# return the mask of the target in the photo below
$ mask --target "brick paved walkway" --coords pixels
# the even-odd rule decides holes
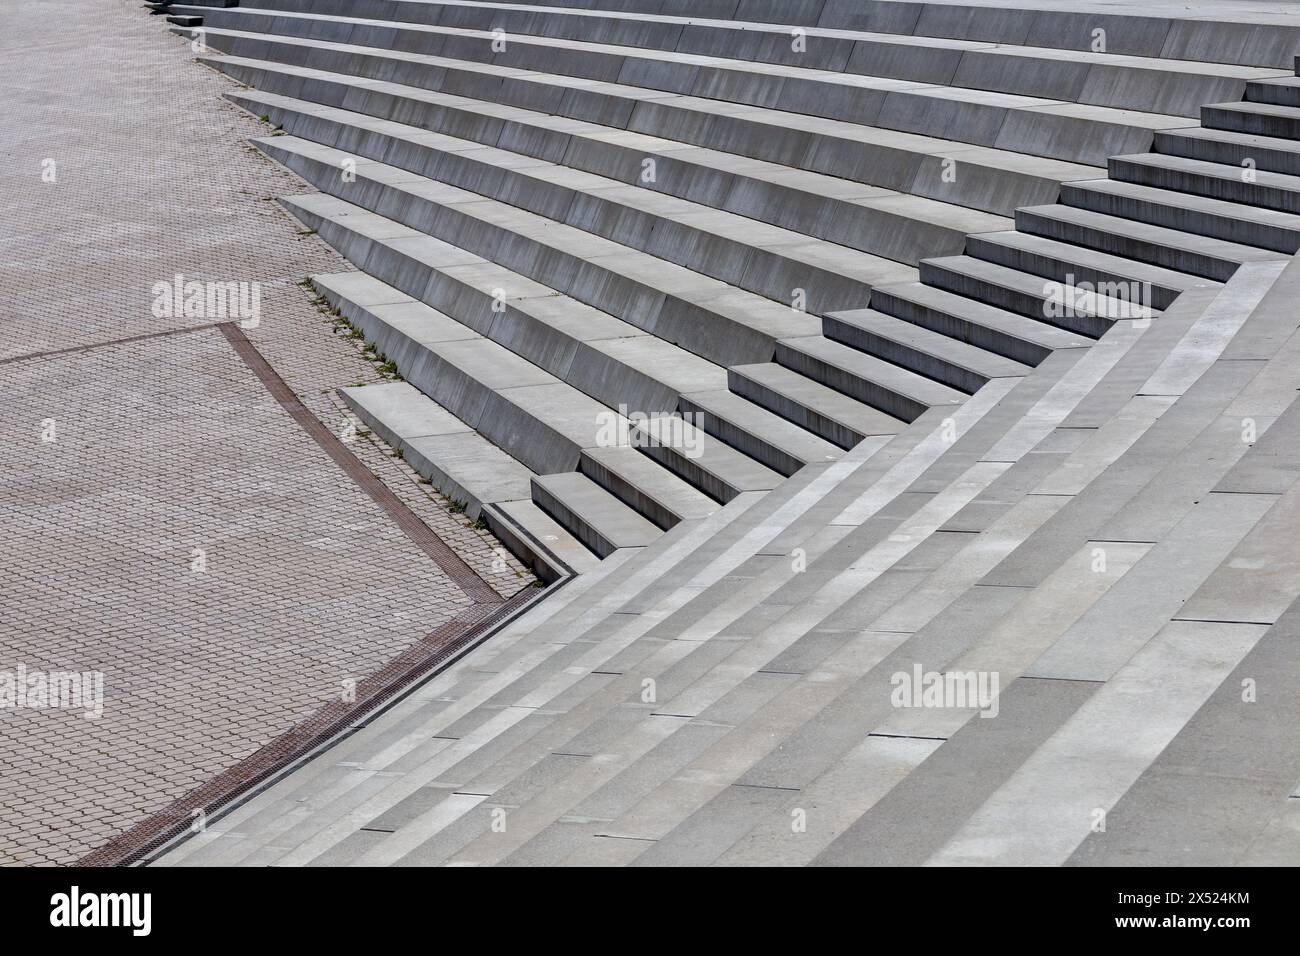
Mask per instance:
[[[340,435],[348,422],[334,388],[379,380],[382,373],[312,305],[302,277],[349,266],[314,236],[303,236],[272,198],[310,190],[242,143],[266,129],[218,98],[230,82],[192,62],[187,46],[132,0],[46,0],[0,5],[0,153],[8,161],[0,173],[0,330],[0,673],[103,672],[105,709],[97,720],[73,710],[0,708],[0,864],[70,863],[266,743],[468,606],[471,601],[281,408],[207,317],[158,319],[152,310],[154,284],[174,278],[259,284],[260,324],[245,333],[309,409]],[[502,567],[496,541],[445,509],[407,467],[362,433],[347,446],[503,597],[533,582],[512,558]]]

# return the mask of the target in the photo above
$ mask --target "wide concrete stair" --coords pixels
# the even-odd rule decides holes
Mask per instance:
[[[1241,680],[1293,651],[1300,567],[1290,546],[1300,521],[1298,367],[1297,266],[1246,265],[1227,284],[1188,291],[1156,320],[1122,319],[1092,348],[1061,349],[1022,375],[994,379],[954,412],[932,408],[900,434],[867,439],[834,462],[809,465],[773,490],[746,492],[695,523],[684,522],[639,548],[626,547],[361,730],[160,859],[159,865],[707,865],[1220,862],[1287,855],[1268,840],[1284,830],[1300,768],[1300,746],[1272,722],[1287,715],[1286,695],[1257,701],[1238,776],[1225,779],[1215,730],[1241,719]],[[917,673],[997,675],[997,697],[925,706],[898,693]],[[1169,806],[1194,808],[1195,833],[1170,831]],[[587,478],[569,475],[555,495],[580,500]]]
[[[1295,670],[1300,353],[1295,62],[1300,36],[1249,22],[1095,10],[1016,10],[965,4],[636,0],[520,4],[423,0],[260,0],[203,12],[208,63],[246,85],[227,98],[267,122],[255,145],[318,191],[282,202],[358,269],[315,279],[318,291],[405,379],[343,391],[355,413],[443,492],[565,583],[500,633],[372,721],[159,859],[159,865],[791,865],[1225,863],[1286,858],[1300,764],[1291,695],[1261,693],[1242,718],[1241,681]],[[944,679],[985,697],[922,696]],[[1229,773],[1217,733],[1234,742]]]

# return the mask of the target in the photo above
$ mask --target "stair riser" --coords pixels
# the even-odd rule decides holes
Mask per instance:
[[[1093,283],[1127,283],[1129,279],[1118,274],[1081,266],[1061,258],[1042,254],[972,236],[968,240],[966,252],[972,257],[1059,282],[1075,280]],[[1138,288],[1142,290],[1141,303],[1161,311],[1172,304],[1179,294],[1179,290],[1151,284],[1141,284]]]
[[[624,405],[648,413],[675,411],[679,397],[677,392],[632,366],[619,361],[550,326],[507,302],[504,311],[494,309],[496,302],[490,290],[468,284],[457,277],[416,260],[400,257],[371,255],[367,267],[375,277],[459,321],[482,336],[489,338],[608,406]],[[291,154],[277,153],[272,146],[267,152],[310,180],[316,163]],[[355,195],[345,192],[342,198],[356,199]]]
[[[804,234],[818,234],[828,241],[914,266],[922,257],[960,253],[966,233],[958,228],[913,219],[888,209],[876,209],[678,159],[669,151],[655,155],[657,190]],[[490,119],[472,110],[430,105],[417,100],[374,93],[363,96],[352,93],[346,108],[371,115],[494,146],[635,185],[642,185],[647,151],[551,131],[534,125]],[[261,90],[340,107],[350,95],[348,85],[320,80],[307,82],[215,59],[212,65]],[[313,122],[309,117],[293,131],[304,138],[315,138],[309,131]],[[252,103],[248,108],[259,116],[269,108]],[[229,96],[238,103],[238,93]]]
[[[543,175],[528,175],[501,168],[454,151],[440,149],[286,110],[276,110],[274,118],[289,133],[472,191],[629,246],[789,306],[795,289],[803,289],[806,310],[814,315],[857,306],[869,296],[870,286],[845,276],[644,211],[546,181]]]
[[[875,289],[870,304],[872,308],[930,330],[1034,367],[1052,351],[1037,344],[967,320],[963,318],[916,303],[881,289]]]
[[[1176,133],[1156,133],[1153,151],[1164,154],[1240,167],[1247,160],[1253,161],[1257,170],[1300,176],[1300,147],[1292,151],[1221,142],[1194,137],[1182,136]]]
[[[605,537],[595,528],[551,493],[548,489],[534,482],[532,486],[532,501],[567,531],[598,556],[603,559],[617,550],[617,546]]]
[[[1290,254],[1300,249],[1300,231],[1257,223],[1199,211],[1085,189],[1066,184],[1062,187],[1061,204],[1172,229]],[[1183,267],[1180,271],[1194,271]]]
[[[596,90],[575,90],[565,87],[544,88],[529,80],[502,80],[452,68],[431,71],[422,66],[392,78],[391,62],[383,58],[354,55],[345,61],[354,76],[410,83],[454,95],[473,98],[662,137],[699,146],[945,201],[999,215],[1010,216],[1017,204],[1053,201],[1059,182],[1045,176],[966,163],[962,175],[953,181],[941,159],[922,151],[881,143],[874,144],[811,132],[793,134],[783,130],[775,116],[768,121],[689,110],[668,100],[642,100]],[[324,80],[310,79],[288,95],[316,98],[314,91]],[[209,46],[229,52],[240,49],[237,39],[215,36]],[[387,117],[400,122],[413,122],[395,115]],[[259,40],[258,51],[267,48]]]
[[[989,380],[984,376],[936,357],[882,337],[869,331],[829,316],[823,318],[823,335],[829,339],[847,345],[968,393],[973,393]]]
[[[769,361],[776,341],[726,317],[656,289],[467,214],[450,205],[443,205],[357,176],[356,182],[345,183],[335,167],[289,154],[288,165],[323,191],[463,249],[611,314],[722,365]],[[411,295],[412,279],[397,285]]]
[[[639,447],[641,451],[673,473],[713,499],[725,504],[737,496],[740,491],[703,467],[698,459],[692,456],[689,450],[656,443],[647,438]]]
[[[345,317],[362,332],[367,342],[373,342],[377,350],[395,363],[403,378],[534,472],[545,474],[576,469],[581,449],[578,444],[463,372],[454,365],[354,303],[328,296]],[[323,236],[330,231],[328,223],[321,222],[319,229]]]
[[[1114,180],[1198,195],[1230,202],[1239,203],[1291,213],[1300,213],[1300,192],[1275,188],[1242,179],[1227,179],[1203,175],[1192,171],[1175,170],[1112,158],[1108,163],[1110,178]],[[1241,176],[1245,176],[1249,173],[1244,169]]]
[[[682,520],[682,516],[674,512],[671,508],[647,494],[633,483],[584,453],[580,458],[578,470],[633,509],[663,530],[669,530]]]
[[[784,396],[745,376],[733,369],[728,369],[728,386],[731,391],[790,421],[844,449],[851,449],[865,437],[854,430],[821,414],[817,410],[791,401]]]
[[[1262,103],[1292,107],[1300,107],[1300,86],[1285,85],[1251,82],[1246,87],[1245,99],[1250,102]]]
[[[1139,240],[1127,235],[1061,220],[1020,209],[1016,215],[1016,228],[1029,234],[1075,244],[1101,252],[1121,256],[1154,265],[1226,282],[1241,264],[1235,261],[1188,250],[1178,246],[1165,245]]]
[[[989,282],[922,262],[921,279],[923,283],[1080,334],[1099,339],[1109,328],[1111,323],[1107,319],[1085,314],[1072,314],[1078,311],[1067,309],[1064,315],[1053,314],[1047,303],[1048,281],[1044,280],[1044,297],[1038,297],[1012,289],[1007,289]]]
[[[484,40],[441,35],[413,39],[392,34],[417,32],[399,24],[421,23],[449,28],[489,31],[497,28],[522,36],[540,36],[776,64],[1058,99],[1084,99],[1098,105],[1192,116],[1202,103],[1235,100],[1241,96],[1245,81],[1190,73],[1178,74],[1112,67],[1104,81],[1089,86],[1090,71],[1032,57],[971,53],[949,48],[819,35],[797,50],[786,31],[759,32],[740,24],[709,23],[699,20],[687,26],[604,16],[590,9],[579,14],[503,9],[494,5],[441,8],[438,4],[403,3],[386,5],[382,12],[367,14],[395,25],[349,35],[330,32],[330,28],[280,20],[273,25],[277,33],[314,34],[319,38],[479,60],[491,57],[491,48]],[[807,90],[766,91],[752,81],[735,83],[764,104],[809,113],[808,104],[863,101],[843,90],[824,90],[821,84],[797,84]],[[580,59],[597,78],[612,82],[614,65],[589,54]],[[544,53],[511,58],[509,46],[499,61],[504,65],[546,70],[537,64]],[[307,11],[327,15],[361,16],[354,7],[338,0]],[[719,97],[719,92],[681,78],[673,90]],[[231,29],[255,29],[262,16],[232,22]],[[615,74],[623,82],[638,83],[635,65]],[[551,70],[578,75],[576,66],[565,65]],[[1159,101],[1152,105],[1151,86],[1159,85]],[[651,71],[656,78],[667,72],[661,62]],[[681,12],[694,17],[709,17],[695,8]],[[580,58],[567,53],[552,55],[577,63]],[[870,114],[854,121],[869,122],[876,118]],[[776,18],[785,23],[790,17],[787,11]]]
[[[733,423],[709,412],[691,400],[689,396],[682,396],[679,403],[679,412],[707,433],[752,458],[781,475],[788,477],[803,467],[806,463],[787,452],[764,440],[762,436],[744,430]]]
[[[919,401],[886,388],[782,343],[778,342],[774,359],[777,363],[854,399],[881,410],[904,421],[911,422],[930,407]]]
[[[515,38],[501,53],[479,38],[421,32],[405,25],[356,31],[347,38],[348,43],[440,56],[506,68],[531,70],[776,109],[924,135],[936,112],[949,110],[944,135],[959,142],[1015,149],[1022,146],[1013,131],[1018,125],[1032,130],[1039,154],[1066,161],[1100,165],[1108,155],[1147,150],[1152,134],[1143,129],[1082,118],[1038,114],[1030,120],[1021,112],[998,105],[963,103],[959,109],[936,97],[906,90],[891,91],[856,88],[844,84],[663,61],[650,56],[626,57],[621,53],[568,49],[560,56],[554,46],[530,43],[528,37]],[[273,59],[285,63],[333,69],[337,66],[320,53],[303,51],[274,37],[326,39],[317,25],[290,20],[278,20],[265,41],[219,40],[237,55]],[[221,19],[222,28],[252,32],[269,27],[264,17],[233,15]],[[1052,135],[1057,126],[1064,135]]]
[[[1201,124],[1208,128],[1272,137],[1296,140],[1300,140],[1300,111],[1294,116],[1274,116],[1245,113],[1234,110],[1219,109],[1213,106],[1204,106],[1201,112]]]

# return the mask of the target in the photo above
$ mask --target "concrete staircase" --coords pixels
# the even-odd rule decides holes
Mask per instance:
[[[1242,679],[1267,680],[1296,637],[1300,315],[1296,315],[1300,86],[1251,24],[1008,10],[950,3],[508,3],[417,0],[259,0],[203,12],[209,64],[249,86],[228,96],[269,123],[257,146],[319,190],[284,203],[361,271],[315,278],[319,291],[399,368],[405,382],[344,390],[351,407],[442,489],[512,542],[583,572],[486,644],[347,739],[161,858],[161,864],[1026,864],[1263,861],[1290,832],[1300,759],[1292,694],[1261,694],[1240,719]],[[996,701],[906,705],[898,690],[921,672],[994,676]],[[1225,778],[1210,729],[1239,719],[1260,727]],[[1195,807],[1196,833],[1170,836],[1166,805]],[[1078,53],[1099,23],[1122,48]]]

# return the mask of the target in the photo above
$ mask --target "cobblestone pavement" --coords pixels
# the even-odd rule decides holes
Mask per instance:
[[[245,333],[312,413],[337,434],[347,425],[335,388],[380,380],[383,374],[314,305],[300,282],[309,273],[347,270],[348,264],[284,213],[272,198],[310,190],[243,142],[266,128],[219,98],[231,82],[192,62],[189,48],[132,0],[41,0],[0,4],[0,153],[6,160],[0,179],[0,487],[0,695],[7,674],[103,673],[103,712],[91,719],[80,709],[0,708],[0,864],[71,863],[269,741],[470,605],[468,598],[280,407],[207,316],[158,317],[155,283],[185,280],[258,284],[259,322]],[[347,446],[504,598],[533,581],[511,557],[502,568],[496,540],[447,510],[407,467],[363,433]]]

